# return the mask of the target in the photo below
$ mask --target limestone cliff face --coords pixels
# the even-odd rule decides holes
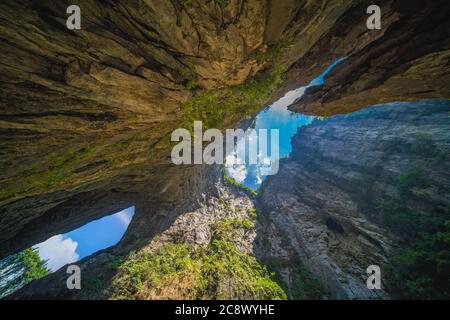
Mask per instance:
[[[0,216],[1,222],[0,251],[2,256],[41,240],[49,234],[71,229],[91,219],[135,203],[142,211],[152,201],[159,204],[190,199],[189,191],[195,186],[183,186],[185,180],[195,180],[200,169],[170,167],[167,138],[174,129],[183,126],[184,116],[181,107],[194,93],[187,87],[209,88],[213,86],[238,84],[255,74],[261,67],[253,56],[256,49],[264,47],[264,35],[268,10],[265,1],[230,1],[226,8],[213,1],[187,3],[176,1],[82,1],[78,3],[82,11],[82,31],[69,31],[65,26],[67,1],[4,1],[0,4],[1,26],[0,31],[1,79],[0,128],[2,136],[1,143]],[[137,198],[144,199],[142,210]]]
[[[95,299],[103,298],[124,299],[190,299],[194,298],[211,299],[223,298],[230,299],[262,299],[258,292],[259,288],[249,292],[242,291],[245,278],[240,275],[226,274],[227,270],[223,270],[218,279],[214,278],[215,287],[198,296],[193,296],[193,291],[202,284],[189,277],[196,272],[209,271],[205,268],[190,270],[190,275],[183,274],[180,278],[173,274],[167,275],[168,282],[164,278],[164,269],[156,269],[159,279],[158,283],[151,283],[151,273],[149,272],[140,280],[147,283],[139,288],[131,286],[133,282],[121,280],[121,276],[126,272],[126,268],[121,270],[111,264],[119,257],[126,257],[133,250],[140,249],[139,254],[157,252],[167,246],[179,246],[184,249],[201,251],[214,244],[214,240],[225,241],[234,247],[237,254],[242,254],[256,262],[253,252],[258,229],[254,226],[257,224],[254,196],[247,191],[231,186],[226,186],[220,176],[208,177],[217,184],[203,194],[197,206],[188,206],[176,208],[177,214],[173,214],[173,219],[164,227],[162,218],[158,221],[160,225],[141,220],[133,221],[130,227],[136,231],[132,234],[128,233],[128,238],[137,233],[146,234],[141,230],[137,230],[136,224],[140,224],[143,229],[153,225],[161,227],[154,235],[144,246],[139,246],[126,238],[117,246],[89,257],[78,263],[82,271],[82,290],[67,290],[66,285],[67,274],[64,268],[42,279],[36,281],[11,295],[7,299]],[[166,257],[160,253],[160,258],[166,258],[174,264],[179,258],[172,252]],[[216,257],[210,257],[218,261],[220,256],[219,250]],[[197,256],[193,262],[201,260],[201,256]],[[135,257],[131,254],[126,258],[130,260]],[[92,291],[95,280],[98,284]],[[226,269],[225,265],[220,266]],[[132,292],[133,296],[128,295]]]
[[[409,241],[410,229],[405,234],[387,223],[381,208],[386,201],[401,201],[418,216],[427,217],[439,215],[450,207],[449,196],[449,128],[448,117],[450,105],[447,99],[411,103],[398,103],[376,106],[345,116],[336,116],[323,120],[318,120],[309,126],[301,129],[293,139],[293,150],[290,158],[281,161],[279,173],[265,181],[257,198],[244,191],[225,185],[218,168],[211,168],[207,177],[208,185],[194,185],[196,190],[204,190],[197,196],[197,202],[164,209],[159,203],[159,215],[152,212],[145,216],[141,214],[134,219],[124,240],[117,246],[85,259],[79,264],[83,271],[83,286],[88,289],[80,291],[68,291],[65,286],[66,273],[64,269],[31,284],[7,298],[13,299],[36,298],[131,298],[152,299],[197,298],[261,298],[258,292],[241,291],[231,276],[219,277],[213,290],[199,296],[195,295],[197,282],[183,276],[177,280],[163,281],[160,287],[146,286],[138,290],[134,286],[128,291],[121,286],[130,286],[130,282],[122,279],[124,271],[113,264],[115,259],[139,248],[140,252],[156,252],[167,244],[181,244],[191,249],[208,247],[226,233],[230,244],[239,252],[256,259],[274,271],[288,298],[385,299],[396,297],[391,287],[388,265],[393,254]],[[371,291],[366,288],[367,275],[366,270],[371,264],[382,267],[383,290]],[[402,179],[411,167],[428,177],[426,184],[417,183],[417,176],[407,186]]]
[[[51,233],[58,233],[78,226],[91,219],[130,205],[141,199],[164,205],[169,197],[182,202],[191,197],[185,185],[177,186],[177,180],[189,179],[192,173],[202,169],[170,168],[167,138],[174,129],[188,125],[182,107],[197,91],[243,83],[269,64],[263,57],[269,43],[276,44],[299,7],[292,1],[284,1],[282,7],[289,9],[286,18],[273,3],[253,0],[248,1],[234,0],[224,3],[216,1],[86,1],[77,2],[82,11],[82,31],[69,31],[65,26],[67,1],[3,1],[0,5],[1,28],[0,65],[1,84],[0,121],[1,138],[0,215],[0,255],[3,256],[42,240]],[[238,120],[242,116],[236,113],[228,116]],[[316,5],[308,15],[312,19]]]
[[[246,112],[254,112],[265,102],[281,94],[288,88],[307,83],[337,57],[345,55],[350,57],[328,80],[330,92],[324,95],[337,101],[325,112],[314,104],[315,112],[332,113],[352,109],[375,102],[424,97],[448,96],[448,34],[448,1],[421,2],[387,1],[383,8],[383,31],[365,31],[366,8],[370,1],[303,1],[285,0],[277,1],[241,0],[219,1],[205,0],[183,1],[101,1],[85,0],[77,2],[82,11],[82,31],[69,31],[65,26],[67,1],[7,1],[0,3],[0,132],[1,136],[0,180],[0,256],[4,256],[37,242],[49,235],[69,230],[91,220],[135,203],[140,209],[139,199],[152,202],[165,205],[168,194],[187,197],[171,200],[183,202],[195,195],[175,184],[179,178],[192,176],[196,169],[170,167],[168,157],[170,148],[167,138],[173,129],[186,126],[186,102],[210,89],[228,87],[264,78],[275,69],[278,76],[285,74],[286,84],[270,97],[261,95],[255,103],[245,103],[246,94],[234,92],[234,101],[245,101],[241,107],[220,115],[219,126],[232,125]],[[216,105],[200,110],[193,104],[193,114],[214,115]],[[281,84],[278,77],[273,86],[264,92],[268,93]],[[169,193],[164,182],[167,178],[173,182]],[[346,104],[339,104],[338,94]]]
[[[261,252],[262,259],[283,261],[281,270],[287,279],[293,264],[300,260],[323,283],[332,298],[389,298],[389,285],[385,280],[382,291],[369,291],[366,286],[366,268],[371,265],[382,266],[384,280],[390,276],[384,267],[392,254],[408,241],[408,237],[387,225],[380,212],[383,203],[405,199],[405,172],[411,172],[411,168],[429,178],[426,184],[418,184],[419,176],[413,177],[405,206],[415,211],[407,219],[412,220],[414,215],[425,217],[436,217],[450,207],[449,196],[449,126],[448,117],[450,105],[447,99],[435,102],[397,103],[373,107],[345,116],[335,116],[300,129],[294,138],[292,156],[281,162],[279,175],[270,177],[263,185],[259,199],[261,210],[266,220],[261,236],[268,244],[267,249]],[[405,221],[404,229],[414,229],[410,222]]]
[[[292,70],[289,83],[294,84],[300,80],[311,78],[311,74],[319,74],[323,63],[332,61],[340,57],[348,57],[348,59],[336,67],[326,78],[326,84],[322,87],[310,88],[304,96],[290,109],[298,111],[327,116],[339,113],[348,113],[370,105],[395,101],[413,101],[425,98],[441,98],[450,96],[449,79],[449,71],[450,25],[448,17],[450,13],[450,4],[446,1],[435,1],[431,7],[424,1],[401,1],[394,0],[381,2],[382,30],[367,30],[364,17],[358,14],[366,5],[363,1],[346,12],[327,33],[322,36],[305,56],[298,60]]]
[[[317,89],[293,108],[319,114],[332,114],[356,109],[366,105],[386,101],[448,96],[449,1],[387,1],[383,3],[383,30],[370,32],[365,29],[366,9],[372,1],[344,0],[333,1],[287,0],[102,1],[84,0],[76,2],[82,9],[82,30],[70,31],[65,27],[66,9],[72,1],[7,1],[0,2],[0,231],[0,258],[45,240],[50,236],[71,230],[95,218],[135,205],[136,215],[123,240],[115,250],[120,254],[149,245],[155,235],[169,228],[179,215],[200,206],[205,194],[214,193],[219,174],[218,169],[199,166],[177,167],[171,165],[169,135],[175,128],[190,126],[191,114],[217,118],[218,127],[232,126],[240,119],[291,88],[306,84],[338,57],[349,56],[328,78],[326,87]],[[226,92],[239,107],[221,112],[222,96],[211,106],[186,105],[204,95],[211,101],[209,93]],[[252,90],[240,91],[241,84],[249,84]],[[363,231],[377,238],[378,230]],[[363,241],[360,250],[370,245]],[[385,239],[387,249],[391,240]]]

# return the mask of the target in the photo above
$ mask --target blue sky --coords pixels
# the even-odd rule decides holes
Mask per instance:
[[[34,246],[43,260],[47,260],[47,266],[51,271],[55,271],[67,264],[76,262],[98,251],[112,246],[118,243],[125,233],[134,214],[135,208],[131,207],[122,211],[91,222],[77,229],[65,234],[56,235],[44,242]],[[280,136],[279,158],[288,157],[291,151],[291,137],[296,133],[298,128],[309,124],[316,118],[288,111],[288,106],[303,95],[306,87],[301,87],[289,92],[283,97],[258,114],[256,120],[255,129],[278,129]],[[261,165],[248,165],[242,164],[227,169],[228,175],[253,189],[258,189],[265,177]],[[328,67],[322,74],[311,82],[309,86],[324,84],[324,77],[339,63],[346,58],[341,58]],[[261,155],[262,160],[270,158],[268,154]]]
[[[324,79],[327,74],[336,66],[348,58],[346,57],[341,57],[331,64],[322,74],[312,81],[311,82],[308,86],[317,86],[322,85],[325,83]]]
[[[34,246],[43,260],[48,260],[47,266],[51,271],[55,271],[67,264],[75,262],[98,251],[112,246],[116,244],[120,241],[128,227],[131,220],[134,215],[135,208],[131,207],[122,211],[91,222],[83,226],[68,233],[54,236],[44,242]]]
[[[312,81],[308,86],[299,88],[291,91],[271,105],[266,108],[257,115],[255,123],[256,135],[259,129],[279,129],[279,159],[288,157],[292,149],[291,143],[291,139],[296,133],[298,128],[302,126],[308,125],[316,118],[314,117],[292,112],[287,108],[303,95],[306,89],[311,86],[323,85],[325,76],[338,64],[342,62],[346,58],[340,58],[331,65],[318,77]],[[267,171],[261,163],[254,165],[246,165],[242,159],[238,156],[246,153],[242,151],[246,143],[241,141],[236,147],[236,153],[230,157],[235,157],[236,164],[231,167],[227,167],[227,175],[239,182],[255,190],[258,189],[265,177],[264,172]],[[267,154],[261,154],[259,159],[270,159],[269,162],[278,160],[274,156]],[[240,154],[238,150],[242,150]],[[260,137],[256,136],[257,140]]]

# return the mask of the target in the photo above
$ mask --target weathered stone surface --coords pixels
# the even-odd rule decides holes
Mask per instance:
[[[128,254],[132,250],[140,249],[145,250],[155,250],[168,243],[182,243],[192,248],[205,247],[213,241],[213,235],[218,223],[226,220],[230,221],[234,219],[241,220],[253,221],[257,218],[249,214],[255,210],[254,197],[246,191],[241,190],[235,187],[226,187],[219,176],[208,178],[218,183],[200,197],[201,202],[195,205],[187,205],[183,207],[172,208],[172,213],[167,213],[174,218],[169,222],[165,224],[166,219],[154,219],[158,213],[153,212],[147,216],[147,220],[142,220],[142,215],[134,218],[130,227],[134,230],[116,247],[100,252],[77,263],[80,267],[84,276],[83,284],[89,287],[90,283],[88,277],[96,277],[102,280],[102,287],[94,294],[87,287],[80,290],[67,290],[66,283],[67,274],[65,268],[32,283],[9,296],[5,299],[79,299],[108,298],[111,290],[111,280],[117,274],[117,270],[108,266],[115,257]],[[229,230],[234,233],[230,241],[241,253],[253,254],[256,235],[256,228]],[[166,292],[161,294],[169,299],[175,297],[185,297],[190,287],[179,288],[174,284],[164,288]],[[142,234],[148,233],[139,228],[150,229],[153,224],[154,235],[146,238],[146,246],[141,248],[132,240],[143,241],[132,236],[137,233]],[[152,223],[149,218],[153,219],[156,224]]]
[[[384,266],[394,251],[406,241],[384,225],[375,211],[383,199],[401,197],[396,185],[399,176],[410,167],[420,168],[433,181],[430,185],[413,189],[414,197],[406,204],[423,215],[449,206],[449,130],[448,116],[450,105],[446,100],[413,103],[397,103],[369,108],[347,116],[335,116],[301,129],[293,139],[292,158],[282,160],[279,173],[264,182],[259,196],[255,198],[238,189],[224,187],[218,168],[210,172],[208,177],[202,177],[197,183],[207,180],[209,184],[196,186],[196,190],[204,190],[197,194],[197,202],[174,206],[154,205],[159,211],[142,214],[147,208],[138,211],[124,240],[117,246],[83,260],[80,264],[87,274],[101,273],[104,280],[101,290],[108,290],[110,278],[115,276],[115,271],[107,267],[114,255],[123,255],[137,248],[153,250],[168,242],[181,242],[194,247],[207,245],[211,240],[215,224],[223,219],[249,217],[249,210],[257,209],[258,215],[255,230],[237,230],[233,243],[239,250],[256,256],[261,263],[269,265],[281,276],[287,288],[305,285],[294,278],[296,268],[304,267],[320,280],[324,288],[323,297],[338,299],[390,299],[389,284],[385,282],[387,275],[383,268],[383,291],[369,291],[366,286],[366,268],[370,265]],[[63,270],[31,284],[7,298],[59,298],[70,299],[86,297],[86,291],[72,292],[65,289],[64,282],[66,275]],[[429,153],[424,154],[418,145],[425,134]]]
[[[229,84],[239,84],[256,73],[261,67],[252,56],[257,48],[263,46],[266,14],[265,1],[231,1],[225,9],[213,1],[183,3],[170,1],[120,2],[80,1],[82,12],[82,31],[68,31],[65,26],[67,2],[61,1],[4,1],[0,6],[1,23],[0,36],[2,43],[0,50],[1,100],[0,107],[1,153],[0,202],[1,256],[36,242],[51,233],[69,229],[131,203],[137,204],[137,198],[161,198],[165,193],[158,189],[167,180],[175,181],[189,177],[190,168],[177,169],[169,167],[167,138],[173,130],[183,124],[183,114],[180,108],[193,94],[185,85],[191,81],[204,88]],[[175,191],[173,195],[184,196]]]
[[[275,65],[285,71],[285,85],[272,95],[272,99],[289,89],[309,82],[336,58],[344,55],[350,58],[329,75],[326,86],[314,97],[307,95],[294,109],[319,114],[330,114],[351,111],[372,103],[433,97],[448,97],[449,4],[445,1],[387,1],[383,6],[383,31],[369,32],[365,29],[366,9],[370,1],[345,0],[333,1],[286,0],[274,1],[244,0],[217,1],[207,0],[179,1],[78,1],[82,11],[82,31],[70,31],[65,27],[66,11],[69,1],[7,1],[0,2],[0,169],[0,253],[2,257],[62,232],[78,227],[89,221],[134,204],[137,208],[136,216],[123,241],[124,251],[147,245],[154,234],[164,230],[188,206],[198,203],[200,194],[210,189],[210,182],[202,181],[216,174],[203,167],[175,167],[170,165],[168,136],[174,129],[184,125],[183,104],[208,89],[242,84],[259,76]],[[223,122],[229,124],[242,115],[228,113]],[[275,50],[276,61],[269,59]]]
[[[442,100],[437,102],[397,103],[369,108],[347,116],[335,116],[300,129],[294,138],[292,156],[281,162],[279,175],[270,177],[263,185],[259,201],[267,218],[266,227],[261,236],[270,244],[267,251],[260,253],[267,258],[293,262],[299,258],[313,274],[319,277],[333,299],[364,298],[386,298],[390,295],[385,291],[369,291],[366,286],[366,268],[371,265],[384,265],[392,253],[405,239],[397,236],[381,223],[381,217],[375,212],[384,199],[400,198],[396,180],[410,167],[421,169],[432,181],[428,186],[415,189],[413,198],[407,205],[420,214],[427,215],[449,207],[449,171],[449,126],[448,117],[450,106],[448,101]],[[434,151],[423,155],[415,145],[425,143]]]
[[[339,113],[348,113],[370,105],[395,101],[413,101],[425,98],[450,98],[449,77],[450,24],[448,17],[450,13],[450,4],[446,1],[437,1],[431,6],[421,1],[385,1],[381,7],[382,13],[382,30],[367,31],[364,17],[357,13],[368,7],[364,2],[350,9],[333,27],[328,33],[323,35],[307,55],[298,60],[288,83],[307,83],[311,76],[319,74],[324,63],[330,63],[339,57],[348,57],[348,59],[336,67],[326,78],[324,87],[310,89],[291,109],[312,114],[328,116]]]
[[[440,9],[443,17],[448,5],[440,2],[427,3],[420,11],[423,17],[411,14],[390,28],[398,19],[403,7],[388,3],[383,9],[385,13],[383,32],[364,33],[365,23],[364,1],[258,1],[229,1],[226,6],[214,1],[190,1],[102,2],[85,0],[79,3],[82,10],[82,31],[70,31],[65,28],[65,10],[68,4],[63,1],[5,1],[0,5],[1,25],[1,106],[0,126],[3,137],[1,144],[1,190],[0,197],[3,241],[23,236],[25,225],[33,223],[48,211],[56,212],[67,203],[74,203],[80,195],[109,194],[115,187],[110,183],[136,185],[132,180],[137,175],[143,178],[142,167],[156,168],[167,159],[167,147],[160,141],[182,122],[181,105],[193,95],[184,86],[189,83],[205,88],[240,84],[265,67],[264,60],[256,59],[271,43],[282,48],[278,61],[286,70],[295,65],[287,74],[288,86],[296,85],[311,77],[337,56],[350,55],[349,63],[367,64],[368,59],[385,63],[373,57],[382,50],[384,56],[392,56],[391,65],[408,60],[409,69],[401,72],[415,79],[426,76],[426,84],[434,93],[417,93],[410,97],[444,95],[447,89],[445,53],[438,50],[446,47],[446,25],[438,18],[428,19]],[[412,83],[395,71],[390,81],[379,88],[389,87],[391,93]],[[414,32],[418,33],[418,44],[423,50],[409,50]],[[377,94],[370,102],[393,99],[384,89],[382,98]],[[359,74],[375,75],[380,80],[379,73],[360,68]],[[414,57],[405,57],[404,51],[415,52]],[[20,247],[3,242],[2,248]],[[363,101],[354,99],[357,103],[354,108],[364,105]],[[137,186],[126,191],[140,193]],[[160,179],[149,174],[148,181]],[[329,108],[331,113],[341,111],[336,108]],[[429,28],[421,22],[429,20]],[[411,32],[403,32],[406,24]],[[117,191],[113,197],[122,198]],[[399,33],[409,35],[398,38]],[[329,85],[334,83],[330,76]]]

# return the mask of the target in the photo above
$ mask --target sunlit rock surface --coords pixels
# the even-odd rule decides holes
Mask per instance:
[[[219,127],[233,126],[246,115],[255,113],[259,107],[291,90],[306,84],[339,57],[348,56],[347,60],[328,76],[325,87],[317,88],[294,106],[294,110],[325,115],[348,112],[375,103],[424,98],[449,97],[448,61],[449,35],[449,1],[387,1],[382,6],[384,28],[380,31],[367,31],[365,10],[371,1],[344,0],[334,1],[285,0],[275,1],[244,0],[216,1],[204,0],[182,1],[78,1],[82,11],[82,31],[68,31],[65,25],[67,1],[19,1],[7,0],[0,3],[0,169],[0,258],[47,239],[51,235],[66,232],[104,215],[135,205],[136,215],[120,246],[122,253],[148,245],[154,235],[168,228],[178,215],[201,203],[202,195],[210,191],[218,173],[205,167],[175,167],[170,164],[170,145],[168,138],[174,129],[188,126],[191,117],[184,105],[208,90],[218,89],[222,92],[231,87],[263,80],[275,72],[275,81],[264,87],[265,96],[219,115],[216,107],[192,112],[216,118]],[[236,89],[232,101],[245,102],[246,95]]]
[[[380,3],[382,15],[382,30],[367,30],[366,19],[358,13],[367,8],[367,2],[363,1],[348,11],[311,49],[309,53],[297,61],[290,74],[287,83],[297,83],[321,67],[323,61],[348,55],[347,60],[338,66],[326,77],[325,86],[318,88],[312,88],[290,109],[302,112],[327,116],[339,113],[347,113],[375,104],[396,101],[413,101],[426,98],[450,98],[450,89],[448,85],[450,78],[449,66],[447,62],[450,56],[450,23],[448,17],[450,13],[450,3],[446,1],[435,1],[432,6],[422,1],[401,1],[393,0]]]
[[[213,1],[174,2],[170,1],[118,2],[111,3],[85,0],[78,3],[82,9],[82,30],[74,32],[65,28],[67,1],[2,1],[0,8],[2,45],[0,50],[1,99],[0,104],[1,159],[2,172],[0,177],[1,253],[5,255],[25,246],[21,239],[40,220],[46,220],[46,229],[59,231],[58,226],[49,226],[50,216],[57,216],[59,222],[67,204],[72,208],[80,205],[79,201],[97,203],[99,198],[109,197],[107,207],[101,205],[103,213],[128,206],[130,193],[141,193],[145,181],[159,181],[163,178],[152,173],[167,170],[159,164],[168,162],[167,137],[173,129],[184,125],[182,107],[198,90],[240,84],[275,63],[287,71],[286,86],[296,87],[306,84],[337,57],[350,56],[347,60],[327,78],[327,88],[336,88],[326,94],[326,100],[341,98],[323,111],[320,106],[295,108],[312,112],[332,114],[379,102],[423,97],[448,96],[448,66],[446,57],[448,44],[448,19],[444,19],[449,6],[447,1],[420,2],[388,1],[383,6],[383,31],[367,31],[365,26],[367,1],[245,1],[231,0],[224,4]],[[84,213],[66,224],[71,228],[78,226],[89,219]],[[272,47],[279,48],[275,61],[270,61]],[[240,119],[239,114],[228,114],[229,119]],[[90,217],[102,215],[95,209]],[[287,91],[284,86],[275,96]],[[349,80],[359,77],[357,82]]]
[[[291,158],[281,161],[278,175],[269,177],[262,187],[260,201],[263,213],[267,220],[267,227],[261,237],[267,240],[269,250],[261,252],[269,258],[285,261],[287,276],[291,265],[299,258],[312,273],[319,277],[333,298],[343,299],[364,298],[386,298],[390,295],[385,291],[369,291],[366,286],[366,268],[371,265],[383,266],[395,250],[407,241],[404,235],[400,237],[395,230],[388,229],[379,213],[381,204],[388,199],[400,200],[399,179],[410,167],[420,171],[431,180],[427,185],[414,188],[405,205],[419,215],[437,215],[450,206],[449,186],[450,176],[449,156],[450,126],[448,119],[450,104],[447,99],[435,102],[397,103],[372,107],[352,114],[332,117],[300,129],[293,139],[293,150]]]

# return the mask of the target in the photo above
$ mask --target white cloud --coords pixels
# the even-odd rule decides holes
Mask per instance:
[[[128,212],[125,210],[120,212],[115,215],[124,226],[127,227],[131,221],[133,215]]]
[[[52,272],[56,271],[65,265],[78,261],[79,257],[78,253],[75,252],[79,244],[70,238],[68,238],[62,235],[57,235],[33,247],[38,250],[39,255],[43,261],[48,259],[47,266]]]
[[[256,175],[256,183],[258,186],[262,184],[263,181],[260,172],[259,174],[259,170]]]
[[[227,169],[228,175],[238,182],[241,183],[245,180],[248,174],[246,166],[240,163],[232,166],[227,167]],[[238,162],[240,162],[239,160],[238,158]]]
[[[300,88],[287,92],[284,96],[277,101],[271,105],[271,109],[274,110],[284,109],[287,110],[287,107],[291,105],[298,99],[303,96],[306,89],[306,87],[300,87]]]

